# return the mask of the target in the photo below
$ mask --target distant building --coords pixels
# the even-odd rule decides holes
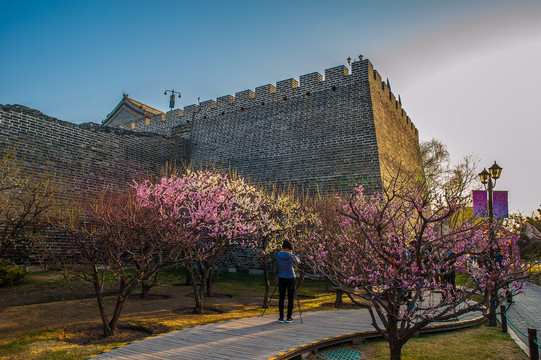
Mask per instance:
[[[117,127],[129,130],[135,130],[135,124],[140,123],[150,124],[152,118],[158,117],[160,120],[165,118],[165,113],[130,98],[128,94],[124,94],[122,99],[116,107],[107,116],[103,124],[104,126],[113,127]]]

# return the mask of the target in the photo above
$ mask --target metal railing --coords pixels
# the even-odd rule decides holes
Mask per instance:
[[[537,329],[529,328],[527,330],[528,334],[526,334],[522,331],[508,318],[506,313],[508,308],[506,309],[505,305],[501,305],[500,308],[501,324],[503,333],[507,333],[508,324],[519,333],[528,339],[528,343],[529,353],[530,360],[539,360],[539,351],[541,348],[537,338]]]

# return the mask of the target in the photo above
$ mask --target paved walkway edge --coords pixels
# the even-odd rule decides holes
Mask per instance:
[[[269,360],[287,360],[306,353],[328,347],[350,342],[362,341],[360,340],[382,337],[376,330],[370,330],[368,331],[363,331],[334,336],[329,338],[326,338],[296,347],[280,353],[275,357],[270,358]],[[483,323],[487,318],[480,316],[472,319],[454,322],[449,322],[427,326],[419,331],[420,334],[431,333],[463,329]]]
[[[527,345],[517,336],[515,332],[512,328],[508,327],[508,332],[511,337],[523,352],[527,355],[529,355],[529,349]],[[501,322],[499,320],[499,322],[501,326]]]

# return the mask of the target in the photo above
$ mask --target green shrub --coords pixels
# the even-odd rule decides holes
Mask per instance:
[[[0,260],[0,286],[6,286],[19,284],[23,280],[25,275],[25,271],[19,266],[15,264],[11,264],[3,260]]]

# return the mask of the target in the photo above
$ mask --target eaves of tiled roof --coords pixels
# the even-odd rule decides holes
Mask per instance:
[[[115,114],[123,105],[127,106],[134,111],[141,114],[143,116],[148,115],[153,116],[159,114],[165,115],[165,113],[161,111],[144,104],[140,102],[130,98],[127,94],[124,94],[122,99],[116,107],[108,114],[106,118],[103,122],[103,125],[107,125],[108,122],[113,118]]]

